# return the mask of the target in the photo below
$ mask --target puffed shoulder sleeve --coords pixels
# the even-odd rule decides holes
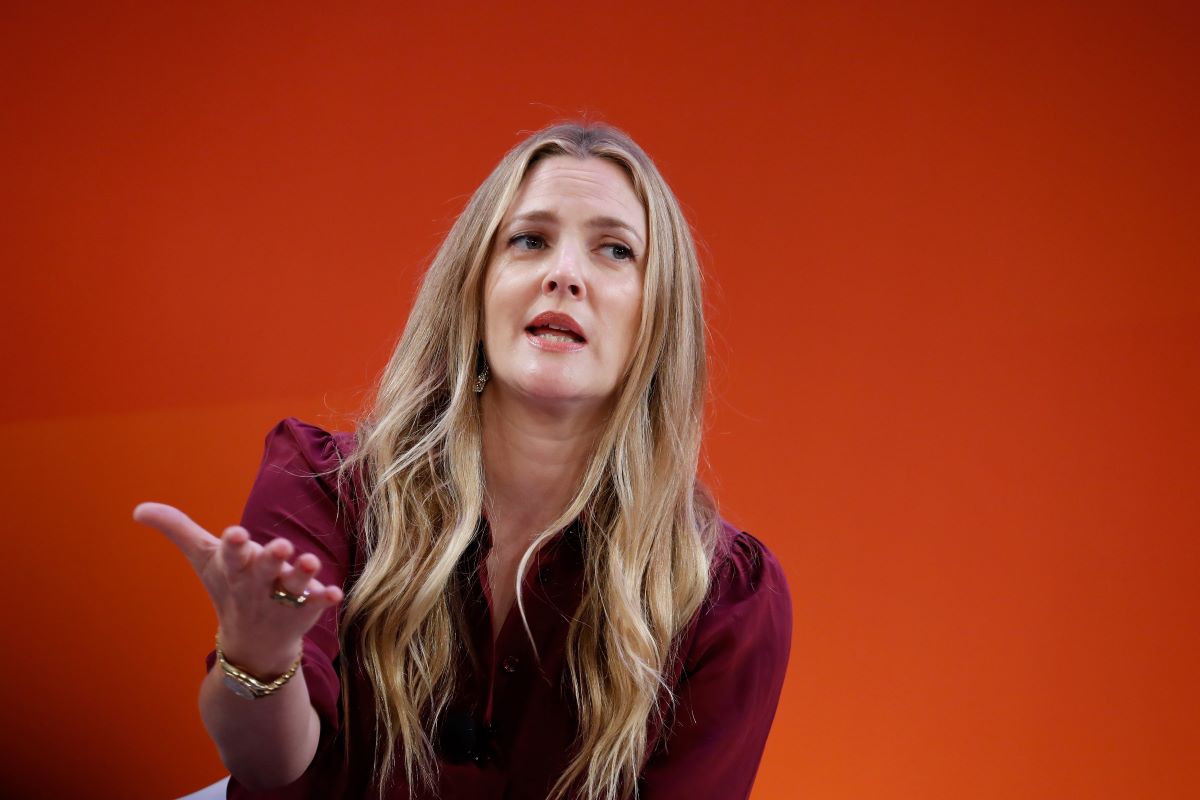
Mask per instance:
[[[641,775],[640,796],[646,800],[686,797],[704,797],[726,800],[748,799],[780,697],[790,653],[792,618],[790,591],[782,567],[772,553],[755,536],[726,527],[732,538],[725,561],[716,572],[713,589],[701,610],[687,649],[677,688],[677,704],[669,732],[659,740]]]
[[[354,441],[351,434],[333,434],[290,417],[277,424],[266,437],[263,457],[241,517],[241,524],[260,545],[281,537],[291,541],[298,555],[306,552],[316,554],[322,565],[317,577],[322,583],[346,587],[352,561],[351,508],[339,490],[336,470]],[[337,709],[340,686],[336,665],[339,649],[337,606],[326,610],[303,640],[303,673],[312,703],[322,723],[323,743],[338,729],[340,721]],[[210,669],[215,657],[210,653]]]

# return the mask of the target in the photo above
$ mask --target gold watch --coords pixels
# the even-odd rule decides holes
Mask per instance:
[[[257,699],[268,696],[278,690],[294,676],[301,664],[302,654],[298,656],[286,672],[269,682],[261,680],[233,664],[226,659],[220,645],[219,636],[216,641],[216,659],[224,674],[225,685],[236,694],[247,699]]]

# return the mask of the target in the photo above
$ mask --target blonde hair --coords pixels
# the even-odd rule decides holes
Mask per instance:
[[[576,495],[559,517],[535,538],[517,566],[518,610],[526,620],[520,589],[531,557],[555,533],[578,519],[585,553],[582,599],[568,632],[566,664],[579,726],[569,762],[549,796],[612,800],[636,795],[638,773],[648,754],[647,723],[662,724],[675,700],[666,679],[682,633],[707,594],[719,527],[713,502],[697,480],[706,374],[700,270],[690,232],[678,202],[648,156],[626,134],[605,125],[562,124],[539,131],[511,149],[473,195],[437,253],[423,281],[404,332],[382,376],[373,410],[358,424],[358,447],[341,467],[341,477],[356,473],[365,491],[360,519],[365,566],[348,596],[344,631],[357,626],[356,649],[377,698],[376,759],[380,787],[388,783],[399,750],[408,782],[436,786],[435,731],[452,698],[456,654],[467,647],[456,566],[477,535],[484,499],[479,396],[473,392],[481,319],[482,285],[495,233],[527,172],[541,159],[557,155],[608,159],[623,168],[647,213],[648,233],[641,317],[634,350],[610,420],[590,458]]]

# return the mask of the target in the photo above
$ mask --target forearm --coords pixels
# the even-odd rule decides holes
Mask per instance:
[[[225,765],[238,781],[250,788],[261,789],[283,786],[299,779],[315,755],[320,733],[320,721],[312,705],[301,668],[284,686],[268,696],[252,700],[238,696],[224,684],[224,672],[215,664],[200,686],[199,703],[202,720]]]
[[[327,586],[315,578],[322,566],[319,558],[309,551],[296,556],[296,546],[287,538],[277,538],[263,544],[252,541],[249,531],[240,526],[228,527],[219,540],[176,508],[158,503],[141,503],[134,511],[135,520],[161,530],[185,554],[212,600],[217,613],[220,648],[228,661],[248,675],[270,682],[289,673],[308,631],[326,614],[331,614],[344,596],[338,585],[345,575],[339,567],[332,575],[333,582]],[[303,671],[298,666],[289,679],[272,691],[251,681],[245,688],[258,699],[245,699],[226,686],[223,666],[214,666],[201,684],[198,703],[202,720],[225,765],[239,782],[256,789],[283,786],[298,780],[314,759],[320,738],[321,721],[313,707]],[[264,531],[276,528],[278,507],[296,502],[294,485],[287,483],[286,489],[258,481],[247,509]],[[264,466],[261,475],[294,475],[292,468]],[[314,523],[314,529],[324,530],[336,524],[335,508],[327,522]],[[314,483],[309,490],[328,500]],[[270,513],[257,518],[257,510],[270,508]],[[306,510],[316,506],[317,501],[299,505]]]

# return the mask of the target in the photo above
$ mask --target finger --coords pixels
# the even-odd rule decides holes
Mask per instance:
[[[282,571],[287,559],[293,554],[294,548],[289,540],[276,538],[266,545],[257,553],[250,568],[257,582],[272,586]]]
[[[311,612],[317,612],[317,616],[328,607],[338,604],[343,600],[344,594],[338,586],[325,586],[314,580],[308,585],[309,596],[303,607]]]
[[[312,553],[302,553],[295,559],[294,566],[300,569],[303,569],[315,577],[321,567],[321,563],[318,557]]]
[[[320,585],[314,579],[319,563],[315,557],[310,554],[304,554],[297,559],[294,565],[284,565],[276,584],[285,591],[296,595],[300,595],[307,591],[318,589]]]
[[[169,505],[151,502],[140,503],[134,510],[133,518],[137,522],[157,529],[179,548],[197,570],[201,568],[219,545],[219,541],[180,510]]]
[[[250,562],[253,550],[250,543],[250,536],[247,530],[239,526],[231,526],[225,530],[221,538],[220,550],[222,561],[231,572],[241,572]]]
[[[302,554],[293,565],[285,564],[276,585],[281,589],[293,595],[308,595],[302,607],[318,615],[331,605],[335,605],[343,600],[344,594],[340,587],[324,585],[314,577],[320,566],[319,558],[311,554]]]
[[[318,588],[310,587],[310,594],[308,599],[305,604],[305,608],[323,611],[330,606],[336,605],[343,600],[343,593],[339,587],[333,586],[318,586]]]

